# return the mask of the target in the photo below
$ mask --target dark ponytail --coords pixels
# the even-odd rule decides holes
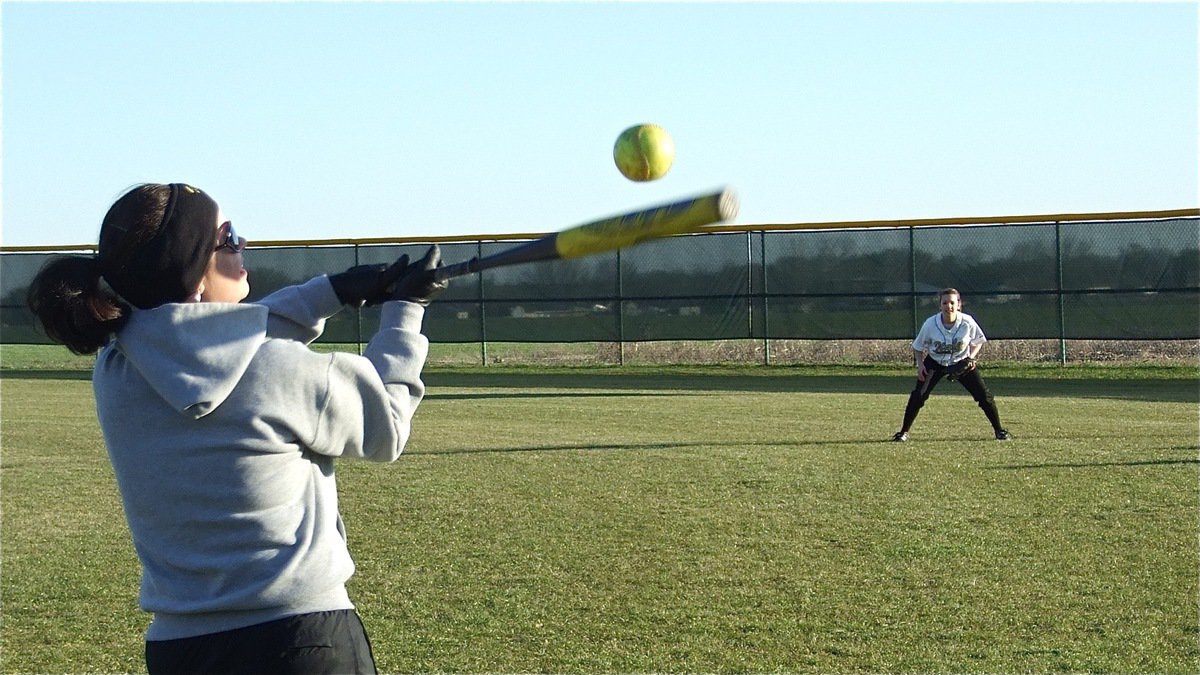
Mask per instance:
[[[161,184],[146,183],[131,188],[110,207],[101,225],[96,257],[58,257],[47,262],[32,281],[26,302],[49,337],[77,354],[93,354],[129,321],[134,307],[148,310],[167,303],[183,302],[195,292],[213,256],[216,242],[219,209],[215,201],[201,190],[183,183]]]
[[[48,336],[77,354],[92,354],[105,345],[113,334],[126,324],[131,308],[102,283],[99,265],[95,258],[76,256],[55,257],[46,263],[34,278],[28,292],[27,303]]]

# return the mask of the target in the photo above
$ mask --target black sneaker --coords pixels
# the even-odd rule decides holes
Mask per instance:
[[[894,442],[908,442],[909,438],[908,432],[901,431],[894,434],[891,440]]]
[[[1000,429],[995,432],[995,439],[999,441],[1005,441],[1010,440],[1011,436],[1005,429]]]

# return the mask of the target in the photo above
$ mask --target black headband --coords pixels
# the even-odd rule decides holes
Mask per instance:
[[[207,269],[216,245],[218,207],[215,201],[201,190],[186,184],[174,183],[163,187],[168,189],[168,199],[158,226],[144,241],[137,242],[133,251],[122,242],[116,249],[130,251],[118,261],[111,260],[112,255],[102,246],[98,256],[103,274],[109,285],[128,301],[139,308],[146,309],[173,302],[182,302],[195,293]],[[124,198],[111,208],[104,226],[124,230],[129,226],[112,217]],[[122,238],[137,234],[125,231]]]

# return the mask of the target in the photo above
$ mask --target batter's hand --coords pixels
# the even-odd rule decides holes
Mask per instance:
[[[366,264],[352,267],[345,271],[328,277],[336,295],[341,303],[353,307],[378,304],[387,299],[386,283],[384,277],[387,266],[383,264]]]
[[[433,276],[433,271],[440,266],[441,256],[440,247],[434,243],[428,250],[423,258],[405,267],[401,275],[396,278],[395,285],[391,291],[391,299],[408,301],[427,307],[434,298],[448,287],[449,280],[436,280]]]

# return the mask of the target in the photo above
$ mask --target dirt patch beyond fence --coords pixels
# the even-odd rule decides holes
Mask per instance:
[[[784,365],[807,364],[888,364],[905,365],[912,362],[910,343],[904,340],[723,340],[719,341],[667,341],[618,343],[602,342],[580,343],[490,343],[478,351],[465,350],[439,358],[431,354],[431,362],[452,363],[467,360],[480,364],[485,353],[488,363],[518,365],[757,364]],[[981,357],[988,360],[1039,363],[1072,363],[1092,363],[1182,365],[1200,366],[1200,340],[1136,341],[1074,340],[1062,344],[1056,340],[993,340],[985,348]]]

